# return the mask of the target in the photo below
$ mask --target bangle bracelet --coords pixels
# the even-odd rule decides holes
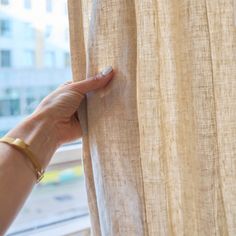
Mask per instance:
[[[35,170],[36,178],[37,178],[37,182],[41,182],[39,181],[43,178],[44,172],[44,171],[41,167],[41,165],[40,165],[32,151],[29,149],[29,145],[27,144],[22,140],[18,138],[14,138],[5,136],[1,138],[0,137],[0,142],[6,143],[14,147],[18,150],[25,154],[31,162]]]

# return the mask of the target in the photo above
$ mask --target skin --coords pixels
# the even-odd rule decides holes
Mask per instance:
[[[89,79],[79,82],[69,83],[61,86],[49,95],[41,102],[32,115],[28,117],[6,135],[15,138],[20,138],[30,145],[30,149],[35,155],[43,168],[45,169],[50,161],[51,157],[59,146],[65,143],[72,141],[81,137],[82,133],[81,127],[76,115],[78,109],[83,98],[80,93],[86,94],[91,91],[99,89],[107,85],[113,77],[113,71],[104,77],[101,73]],[[4,143],[0,143],[0,229],[0,235],[4,235],[9,226],[12,222],[21,208],[36,182],[36,177],[32,165],[25,155],[10,145]]]

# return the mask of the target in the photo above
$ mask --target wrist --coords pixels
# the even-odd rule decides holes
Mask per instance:
[[[20,124],[6,135],[15,138],[19,138],[29,145],[30,150],[32,151],[43,168],[46,168],[53,154],[56,150],[59,145],[56,134],[56,130],[54,122],[42,114],[33,114],[28,117]]]

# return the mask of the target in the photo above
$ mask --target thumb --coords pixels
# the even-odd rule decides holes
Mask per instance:
[[[76,90],[81,93],[85,94],[86,93],[103,87],[108,84],[111,79],[113,78],[114,74],[113,68],[111,66],[107,66],[109,67],[106,67],[99,73],[93,77],[87,79],[79,82],[76,82],[72,84],[74,88],[74,90]]]

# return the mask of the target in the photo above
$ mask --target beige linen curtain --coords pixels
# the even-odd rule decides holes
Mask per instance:
[[[234,23],[234,15],[233,0],[69,0],[69,11],[73,76],[75,80],[81,80],[93,75],[105,66],[112,65],[116,72],[115,78],[105,89],[89,93],[81,108],[80,119],[83,127],[84,163],[93,234],[107,236],[119,235],[123,236],[194,235],[236,235],[236,27]]]

